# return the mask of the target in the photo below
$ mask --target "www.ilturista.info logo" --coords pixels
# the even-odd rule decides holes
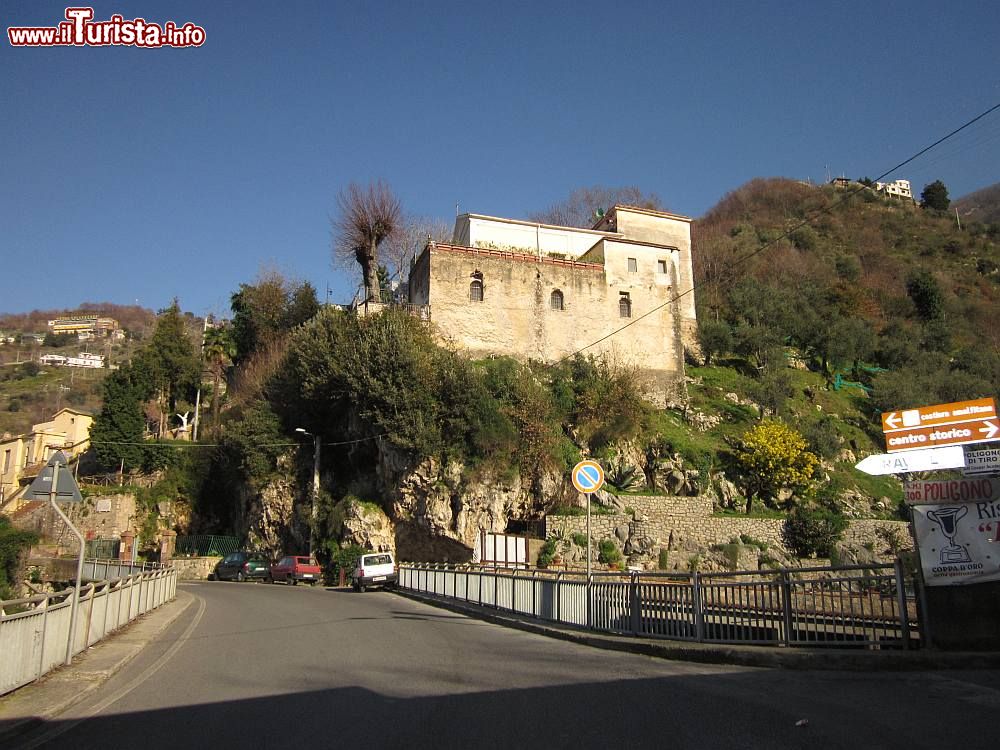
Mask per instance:
[[[205,29],[190,22],[179,25],[169,21],[161,25],[138,18],[127,20],[115,13],[108,21],[95,22],[93,7],[68,7],[65,11],[66,20],[52,27],[8,27],[7,34],[11,45],[31,47],[48,46],[133,46],[147,48],[200,46],[205,43],[206,35]]]

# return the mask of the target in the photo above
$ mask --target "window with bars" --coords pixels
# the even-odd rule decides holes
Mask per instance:
[[[619,306],[619,313],[621,318],[631,318],[632,314],[632,308],[630,296],[627,292],[620,293]]]
[[[553,290],[550,296],[550,306],[552,310],[562,311],[564,308],[564,297],[562,291],[558,290]]]
[[[484,297],[483,292],[483,283],[481,279],[473,279],[470,285],[470,301],[475,302],[482,302]]]

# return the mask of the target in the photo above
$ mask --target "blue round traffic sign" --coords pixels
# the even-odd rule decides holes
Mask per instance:
[[[584,460],[575,465],[572,471],[572,480],[575,487],[580,493],[592,493],[598,490],[603,486],[605,479],[604,471],[600,464],[592,460]]]

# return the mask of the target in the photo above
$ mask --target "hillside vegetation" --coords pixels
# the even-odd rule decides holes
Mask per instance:
[[[968,222],[990,224],[1000,224],[1000,182],[993,185],[971,193],[953,202],[952,207],[957,210],[963,222]]]

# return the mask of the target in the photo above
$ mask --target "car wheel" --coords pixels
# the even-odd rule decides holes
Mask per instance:
[[[365,593],[367,589],[366,585],[362,584],[359,584],[358,589],[360,593]]]
[[[289,579],[289,583],[294,586],[298,584],[298,579],[292,577]]]
[[[269,584],[273,584],[276,582],[275,581],[273,577],[270,573],[267,575],[267,579],[266,579]]]
[[[359,584],[355,582],[352,585],[353,590],[356,592],[360,592],[361,588]]]
[[[209,573],[206,580],[213,581],[217,580],[217,577],[215,573]]]
[[[236,581],[239,582],[244,582],[245,580],[245,575],[242,571],[238,571],[236,577]]]

